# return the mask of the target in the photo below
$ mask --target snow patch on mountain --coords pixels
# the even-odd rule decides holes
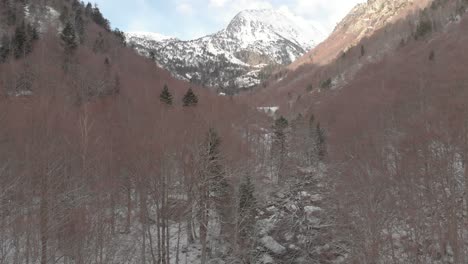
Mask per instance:
[[[168,70],[176,77],[194,82],[199,84],[223,89],[250,88],[259,85],[269,74],[263,70],[270,65],[288,65],[315,46],[323,39],[323,35],[316,29],[297,24],[294,19],[279,11],[270,9],[242,11],[233,18],[226,28],[216,33],[194,40],[185,41],[160,35],[156,33],[138,32],[127,33],[128,42],[142,55],[154,58],[159,65]]]
[[[137,38],[141,38],[156,41],[162,41],[172,39],[176,40],[175,39],[174,37],[166,36],[158,33],[152,32],[134,31],[136,32],[128,32],[127,31],[126,36],[128,39]]]

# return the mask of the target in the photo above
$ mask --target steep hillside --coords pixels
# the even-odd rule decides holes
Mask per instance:
[[[267,96],[267,92],[276,93],[262,105],[281,106],[278,113],[287,113],[293,121],[297,114],[309,110],[317,114],[326,130],[329,144],[329,161],[330,179],[334,184],[339,228],[335,229],[335,239],[340,240],[347,246],[345,263],[466,263],[468,258],[467,227],[468,176],[466,162],[468,81],[466,73],[468,56],[466,51],[468,23],[466,12],[467,1],[446,0],[432,2],[424,9],[386,26],[360,42],[345,55],[326,65],[315,65],[288,72],[284,80],[258,93]],[[398,45],[386,51],[384,55],[374,60],[367,60],[368,54],[377,54],[383,43],[392,38],[401,38],[399,34],[410,35]],[[345,82],[337,83],[335,78],[357,63],[362,64]],[[308,82],[315,83],[315,87],[306,92]],[[320,82],[329,76],[334,76],[330,82]],[[251,95],[252,102],[260,98]],[[364,55],[360,52],[362,44],[365,50]],[[402,30],[409,27],[411,32]]]
[[[341,201],[356,229],[357,234],[363,234],[368,231],[355,246],[353,252],[355,260],[373,259],[377,264],[392,259],[398,263],[414,263],[418,261],[441,263],[465,263],[468,255],[466,207],[468,183],[466,164],[466,119],[468,114],[466,110],[467,91],[466,62],[468,58],[464,48],[468,43],[468,39],[464,33],[468,30],[466,15],[462,21],[447,28],[445,33],[434,35],[430,42],[416,42],[402,48],[398,53],[379,62],[365,67],[342,91],[328,98],[323,98],[317,109],[327,123],[334,158],[341,171],[336,177],[343,190]],[[365,204],[369,197],[373,197],[373,203]]]
[[[358,4],[336,27],[330,36],[321,44],[294,62],[289,68],[296,69],[300,66],[306,64],[326,64],[337,58],[340,55],[359,43],[363,39],[372,35],[381,29],[406,17],[412,13],[417,12],[421,9],[427,6],[430,0],[368,0],[366,3]],[[399,38],[406,38],[405,32],[401,32],[401,36],[391,36]],[[382,49],[387,48],[383,45]]]
[[[321,33],[314,29],[305,29],[280,12],[272,10],[248,10],[239,13],[229,24],[226,28],[212,35],[189,41],[182,41],[175,39],[161,39],[142,34],[128,34],[130,44],[143,55],[154,58],[157,63],[174,74],[178,78],[188,80],[202,85],[231,90],[235,88],[249,88],[259,84],[262,80],[268,76],[271,66],[278,65],[287,65],[294,61],[316,45],[322,38]]]
[[[77,1],[0,1],[1,52],[0,71],[0,146],[0,263],[68,264],[73,263],[156,263],[157,258],[168,264],[183,258],[190,263],[200,263],[200,254],[206,254],[208,246],[201,244],[198,220],[201,198],[207,196],[202,192],[217,182],[210,177],[221,177],[223,187],[236,191],[245,171],[253,172],[262,168],[251,166],[258,158],[250,148],[265,137],[261,127],[269,127],[269,120],[259,113],[226,97],[222,97],[207,90],[173,78],[170,73],[157,67],[152,60],[141,57],[125,45],[122,32],[113,30],[97,8]],[[214,228],[209,234],[209,244],[228,245]],[[224,200],[223,204],[237,208],[234,191],[229,191],[232,201]],[[211,252],[209,259],[218,257],[221,253]],[[243,137],[249,134],[249,144]],[[49,16],[50,12],[59,16]],[[215,174],[215,169],[223,174]]]
[[[276,73],[269,79],[262,84],[263,88],[246,96],[254,104],[262,106],[278,106],[286,112],[307,107],[308,98],[314,98],[322,93],[342,89],[348,84],[361,69],[367,65],[378,62],[388,56],[393,56],[398,53],[401,48],[410,43],[430,40],[434,32],[443,32],[449,26],[458,22],[465,12],[466,0],[436,0],[438,1],[423,2],[428,6],[419,9],[421,2],[415,2],[407,7],[413,7],[411,13],[407,9],[401,9],[402,14],[396,13],[393,17],[401,18],[387,24],[366,37],[360,38],[355,34],[344,34],[353,37],[341,42],[334,42],[335,33],[316,48],[311,51],[318,58],[326,59],[321,63],[319,59],[314,63],[308,62],[296,68],[284,69]],[[383,1],[380,6],[384,11],[389,9],[382,7],[386,4],[393,6],[395,1]],[[324,47],[329,41],[332,53],[328,53]],[[354,24],[341,22],[337,29],[343,28],[345,24]],[[355,16],[348,15],[343,21],[348,21]],[[359,8],[367,5],[360,5],[351,12],[352,15]],[[298,60],[306,60],[307,55]],[[333,43],[340,43],[334,47]],[[368,3],[375,3],[373,0]]]

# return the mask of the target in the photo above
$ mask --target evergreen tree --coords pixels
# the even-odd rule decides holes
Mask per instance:
[[[91,3],[89,2],[88,2],[85,8],[85,14],[87,17],[91,17],[93,13],[93,8]]]
[[[8,36],[7,35],[3,35],[3,36],[0,43],[0,63],[2,63],[6,61],[10,53],[10,40]]]
[[[149,56],[152,61],[155,61],[156,59],[156,55],[154,51],[152,49],[149,53]]]
[[[72,54],[76,50],[78,46],[76,36],[75,30],[71,22],[69,20],[65,25],[64,29],[62,31],[60,36],[65,49],[66,54]]]
[[[198,104],[198,100],[197,96],[196,96],[191,88],[190,87],[185,95],[184,94],[183,101],[183,106],[185,107],[196,106]]]
[[[211,127],[208,132],[205,145],[206,145],[207,174],[209,175],[209,181],[211,182],[210,186],[212,190],[211,194],[215,196],[219,196],[218,191],[217,185],[220,183],[219,179],[224,178],[224,172],[220,162],[220,150],[221,140],[216,131]]]
[[[62,23],[66,23],[69,19],[70,13],[69,15],[69,10],[67,6],[63,6],[62,11],[60,13],[59,19]]]
[[[100,32],[99,32],[97,37],[93,45],[93,50],[95,53],[100,52],[104,52],[106,49],[106,45],[104,37],[102,33]]]
[[[173,103],[173,99],[171,93],[170,93],[167,85],[164,85],[163,91],[161,92],[160,97],[160,101],[167,105],[172,105]]]
[[[25,50],[25,54],[28,54],[32,52],[33,48],[34,42],[39,39],[39,34],[37,30],[32,24],[28,23],[26,27],[26,35]]]
[[[27,33],[28,37],[31,41],[35,41],[39,39],[39,34],[38,30],[36,26],[30,23],[28,23],[27,28]]]
[[[217,214],[218,214],[221,226],[221,234],[226,236],[229,231],[228,227],[232,225],[232,203],[230,195],[232,192],[231,187],[225,176],[225,172],[221,162],[220,147],[222,141],[214,129],[210,128],[207,134],[202,150],[203,150],[202,155],[201,178],[199,182],[199,193],[200,197],[199,201],[200,215],[199,213],[200,231],[200,239],[202,246],[202,263],[207,263],[205,262],[207,255],[206,249],[207,235],[207,228],[209,220],[210,210],[214,208]]]
[[[110,24],[108,20],[104,18],[97,5],[96,4],[92,11],[92,18],[95,23],[103,28],[107,31],[110,31]]]
[[[115,80],[114,89],[113,94],[119,94],[120,92],[121,87],[120,76],[117,74],[116,73]]]
[[[12,26],[16,24],[17,18],[17,14],[15,6],[7,2],[5,5],[6,7],[6,15],[7,25]]]
[[[308,126],[308,133],[306,141],[307,149],[307,155],[308,165],[311,166],[315,163],[317,150],[316,142],[317,138],[316,133],[315,116],[311,115],[309,119]]]
[[[435,54],[434,50],[431,50],[430,54],[429,55],[429,59],[430,61],[434,61],[435,59]]]
[[[77,11],[79,10],[81,11],[82,6],[80,2],[81,1],[75,0],[73,0],[72,3],[72,9],[73,11]]]
[[[25,25],[24,21],[21,25],[16,27],[13,39],[13,49],[15,58],[18,59],[25,55],[25,50],[27,38],[25,26]]]
[[[319,160],[322,161],[324,160],[327,154],[326,138],[325,131],[321,128],[320,123],[318,123],[316,129],[316,133],[317,155]]]
[[[278,178],[278,176],[283,174],[285,168],[285,164],[287,155],[287,151],[286,130],[289,125],[287,119],[282,116],[280,116],[275,122],[273,129],[272,155],[275,170],[274,172]]]
[[[295,119],[291,123],[291,138],[290,142],[291,152],[291,156],[295,159],[293,160],[302,166],[307,162],[307,145],[305,141],[307,140],[307,132],[308,134],[307,125],[304,117],[302,114],[298,114]]]
[[[254,195],[255,191],[255,188],[249,176],[246,176],[239,188],[239,200],[238,217],[238,221],[239,237],[241,242],[247,242],[252,233],[254,228],[257,211],[257,203],[256,199]]]
[[[83,43],[84,39],[85,31],[85,24],[82,15],[82,11],[80,8],[76,10],[75,15],[74,21],[76,32],[77,36],[78,35],[80,43]]]
[[[207,153],[207,171],[209,186],[210,200],[214,203],[221,222],[222,234],[226,234],[227,228],[230,224],[231,218],[230,210],[231,208],[230,193],[233,193],[230,190],[231,187],[227,181],[224,169],[221,163],[221,157],[220,152],[221,140],[216,131],[212,128],[210,128],[206,139]]]
[[[117,28],[113,30],[113,33],[117,38],[122,46],[126,46],[126,38],[125,33]]]

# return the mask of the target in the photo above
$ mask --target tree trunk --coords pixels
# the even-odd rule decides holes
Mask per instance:
[[[42,175],[41,187],[41,191],[40,214],[40,226],[41,248],[41,252],[40,263],[43,264],[47,264],[47,255],[48,233],[48,191],[47,174]]]
[[[203,191],[203,200],[201,204],[200,228],[200,241],[202,245],[201,264],[206,264],[207,258],[207,236],[208,220],[209,222],[208,215],[208,196],[205,191],[204,193]]]
[[[175,259],[176,264],[179,264],[179,258],[180,242],[181,226],[181,224],[179,220],[178,227],[177,239],[176,254],[176,261]]]
[[[131,197],[131,190],[130,181],[129,179],[129,184],[127,187],[127,211],[126,226],[125,233],[129,234],[130,233],[131,219],[132,204]]]
[[[153,264],[157,264],[156,256],[155,256],[154,252],[154,248],[152,236],[151,231],[150,225],[147,226],[147,227],[149,243],[150,251],[153,263]]]
[[[146,194],[144,190],[144,188],[140,188],[140,214],[141,228],[142,232],[141,233],[142,239],[141,258],[141,262],[142,264],[146,264],[146,227],[147,223]]]

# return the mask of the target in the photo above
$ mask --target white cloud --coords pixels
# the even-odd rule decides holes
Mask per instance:
[[[189,4],[184,2],[182,3],[177,4],[176,8],[177,12],[178,12],[184,15],[192,15],[194,12],[194,8]]]
[[[316,25],[323,30],[328,33],[332,31],[337,23],[358,3],[366,2],[366,0],[299,0],[295,0],[292,9],[295,13],[301,16],[306,18],[311,21]]]
[[[212,6],[219,7],[223,7],[226,3],[229,0],[210,0],[210,5]]]
[[[303,32],[308,32],[306,33],[316,35],[315,30],[317,30],[321,33],[322,37],[323,40],[326,36],[327,35],[323,32],[328,32],[321,26],[323,25],[318,24],[314,21],[303,17],[296,14],[290,10],[288,6],[283,5],[278,8],[279,11],[284,15],[301,27]],[[321,40],[322,39],[317,39],[317,40]]]

